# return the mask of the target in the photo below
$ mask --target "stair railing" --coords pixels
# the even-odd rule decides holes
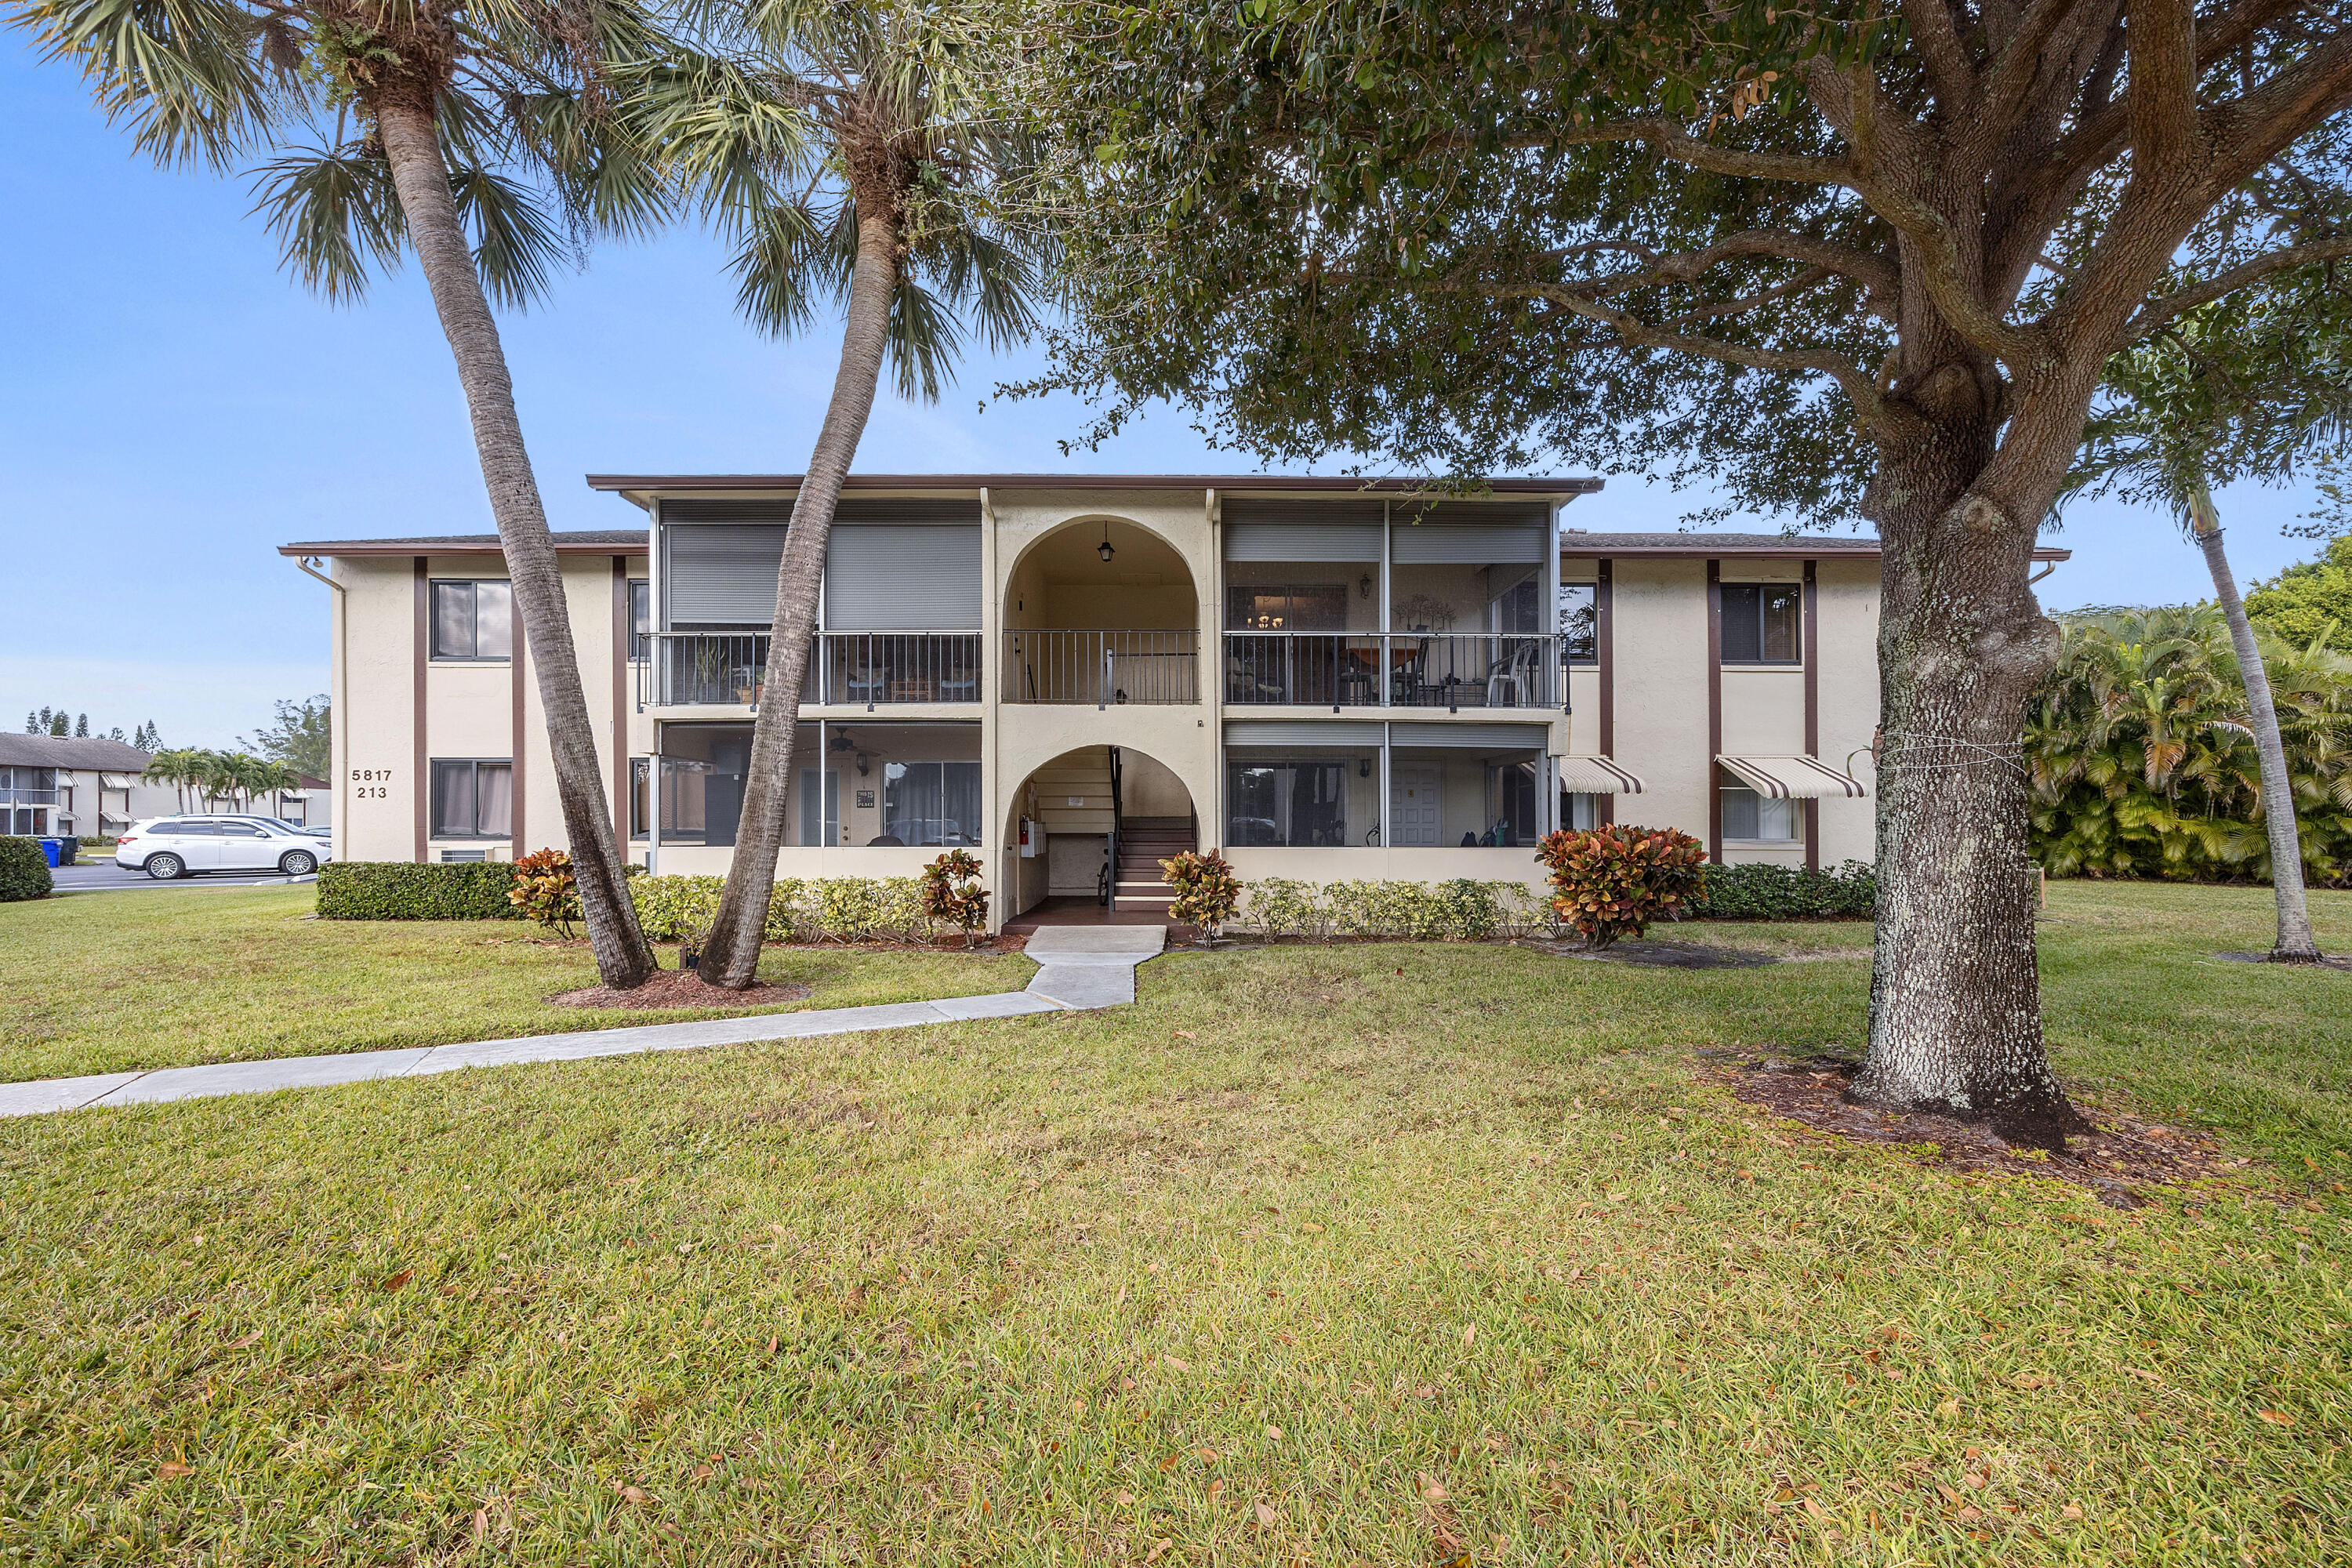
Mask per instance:
[[[1112,818],[1108,839],[1108,858],[1111,876],[1108,909],[1115,915],[1118,906],[1118,888],[1120,873],[1120,823],[1123,812],[1122,780],[1123,763],[1120,747],[1108,747]]]

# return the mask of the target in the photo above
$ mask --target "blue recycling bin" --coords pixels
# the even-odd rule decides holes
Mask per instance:
[[[59,841],[54,838],[45,837],[39,840],[47,865],[53,868],[58,868],[60,864],[61,847]]]

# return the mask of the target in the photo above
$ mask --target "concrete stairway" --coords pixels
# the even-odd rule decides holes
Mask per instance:
[[[1163,913],[1174,896],[1164,881],[1160,860],[1198,848],[1197,836],[1191,818],[1158,817],[1129,817],[1120,822],[1118,864],[1116,869],[1116,904],[1120,910],[1148,910]]]

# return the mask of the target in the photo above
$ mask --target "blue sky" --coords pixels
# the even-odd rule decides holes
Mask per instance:
[[[328,593],[274,551],[293,539],[485,531],[491,527],[451,362],[413,268],[383,282],[359,308],[329,309],[285,279],[241,181],[158,170],[134,157],[68,72],[37,66],[16,35],[0,36],[0,196],[15,238],[0,246],[0,296],[12,303],[0,388],[0,448],[8,590],[0,621],[0,726],[44,704],[88,713],[99,731],[155,720],[169,744],[225,744],[268,720],[272,700],[326,689]],[[719,248],[681,230],[651,244],[603,249],[543,307],[502,323],[527,437],[555,528],[632,526],[640,514],[581,483],[586,471],[795,471],[803,466],[833,375],[829,340],[772,343],[738,324]],[[979,405],[993,385],[1034,368],[1017,357],[968,362],[959,388],[929,408],[882,396],[859,454],[865,471],[1229,471],[1233,458],[1208,452],[1180,411],[1160,411],[1099,452],[1065,458],[1055,446],[1083,423],[1070,401]],[[2044,586],[2047,605],[2176,601],[2209,594],[2200,559],[2161,519],[2100,504],[2071,513],[2062,540],[2077,556]],[[2271,573],[2313,548],[2279,531],[2312,503],[2300,492],[2250,489],[2221,497],[2242,580]],[[1586,528],[1671,529],[1694,498],[1622,478],[1569,513]]]

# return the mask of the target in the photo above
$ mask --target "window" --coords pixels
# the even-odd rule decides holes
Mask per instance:
[[[651,614],[650,584],[648,580],[630,580],[627,584],[628,605],[631,631],[630,659],[642,662],[650,657]]]
[[[1562,826],[1578,831],[1591,831],[1600,826],[1599,796],[1591,794],[1576,792],[1566,794],[1563,798]]]
[[[431,585],[432,657],[436,659],[485,660],[510,658],[512,648],[510,585],[506,580],[470,582],[435,581]]]
[[[1234,584],[1228,587],[1228,629],[1243,631],[1345,631],[1347,623],[1348,590],[1346,584]]]
[[[1597,590],[1595,584],[1564,583],[1559,585],[1558,629],[1563,639],[1563,659],[1570,664],[1597,665]]]
[[[884,764],[884,835],[907,847],[981,844],[980,764],[975,762],[890,762]]]
[[[1799,626],[1801,610],[1801,587],[1794,584],[1721,584],[1721,661],[1726,664],[1795,664],[1801,662]]]
[[[1797,841],[1800,837],[1799,804],[1792,800],[1763,797],[1754,789],[1742,785],[1725,784],[1721,791],[1723,833],[1726,839],[1753,842],[1785,843]]]
[[[1538,808],[1540,798],[1538,763],[1532,760],[1486,763],[1486,812],[1489,826],[1477,841],[1483,845],[1529,847],[1538,843],[1543,836]]]
[[[1528,575],[1496,595],[1490,605],[1491,631],[1504,634],[1538,634],[1544,631],[1540,614],[1541,583],[1537,575]]]
[[[1296,846],[1342,846],[1348,843],[1348,776],[1352,771],[1372,778],[1378,767],[1367,757],[1352,767],[1345,761],[1300,760],[1233,761],[1229,766],[1227,798],[1229,823],[1227,843],[1238,847]]]
[[[431,764],[430,812],[433,836],[437,838],[503,838],[511,835],[511,764],[509,761],[435,760]]]

